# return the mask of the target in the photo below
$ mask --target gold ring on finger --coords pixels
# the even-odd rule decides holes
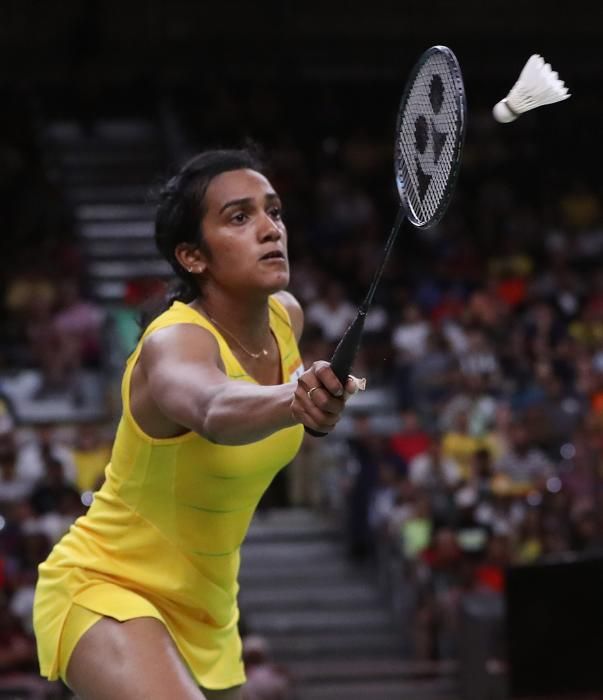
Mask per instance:
[[[307,391],[307,395],[310,400],[312,400],[312,393],[321,387],[316,386]]]

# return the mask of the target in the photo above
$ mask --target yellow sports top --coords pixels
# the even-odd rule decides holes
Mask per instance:
[[[150,324],[127,363],[122,385],[123,412],[103,484],[87,514],[77,520],[40,568],[33,615],[42,674],[55,679],[59,672],[59,651],[64,623],[72,604],[120,620],[149,615],[162,619],[199,684],[207,688],[225,688],[244,682],[238,633],[237,578],[240,560],[239,551],[258,501],[277,472],[295,457],[304,435],[301,425],[279,431],[259,441],[240,446],[217,445],[193,432],[169,439],[151,438],[137,425],[131,413],[129,400],[131,374],[141,351],[142,341],[156,330],[180,323],[200,325],[216,337],[226,373],[231,379],[254,382],[238,362],[219,331],[210,322],[186,304],[177,302]],[[302,372],[302,363],[286,308],[274,297],[270,298],[270,326],[280,350],[283,382],[293,381]]]

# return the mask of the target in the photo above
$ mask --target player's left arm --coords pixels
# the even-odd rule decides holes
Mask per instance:
[[[298,300],[289,292],[285,291],[281,291],[274,295],[283,305],[288,312],[296,339],[298,343],[303,332],[304,322],[304,312]]]

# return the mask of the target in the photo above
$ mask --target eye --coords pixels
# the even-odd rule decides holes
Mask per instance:
[[[277,220],[281,220],[282,218],[282,210],[280,207],[276,206],[269,209],[269,214],[273,219]]]
[[[246,222],[248,218],[247,214],[244,212],[238,212],[231,217],[231,221],[237,224],[242,224]]]

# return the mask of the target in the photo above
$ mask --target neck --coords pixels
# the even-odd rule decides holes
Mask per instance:
[[[250,300],[234,299],[220,295],[213,294],[209,297],[195,300],[191,305],[211,320],[213,320],[252,352],[260,352],[269,346],[271,339],[269,320],[269,306],[267,297],[257,300]]]

